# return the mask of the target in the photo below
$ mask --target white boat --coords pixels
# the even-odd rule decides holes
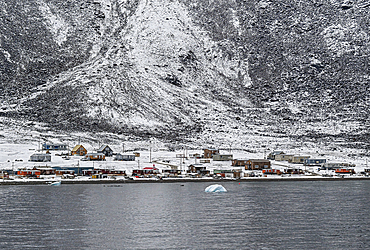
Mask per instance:
[[[48,185],[52,186],[60,186],[61,185],[61,181],[57,182],[53,182]]]

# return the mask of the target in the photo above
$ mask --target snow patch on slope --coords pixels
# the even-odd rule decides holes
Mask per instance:
[[[39,1],[39,9],[42,14],[46,20],[46,26],[49,27],[50,31],[53,33],[55,41],[57,44],[62,45],[67,39],[68,31],[70,27],[69,26],[63,19],[63,18],[56,14],[54,14],[48,4],[42,1]]]

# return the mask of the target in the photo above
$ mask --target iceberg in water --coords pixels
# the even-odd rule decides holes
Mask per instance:
[[[208,186],[205,190],[205,192],[210,192],[214,193],[223,192],[227,192],[227,191],[223,186],[218,184],[216,184]]]

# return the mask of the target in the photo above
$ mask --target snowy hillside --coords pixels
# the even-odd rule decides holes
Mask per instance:
[[[319,144],[329,148],[341,146],[363,150],[367,148],[369,140],[368,107],[369,80],[368,63],[370,48],[368,17],[369,5],[364,1],[255,1],[145,0],[128,1],[94,0],[61,2],[56,0],[0,1],[1,22],[0,35],[1,124],[6,131],[17,131],[59,134],[83,133],[93,137],[106,133],[127,138],[147,140],[154,138],[169,142],[180,141],[203,145],[228,145],[237,143],[240,147],[262,146],[277,147],[280,141],[292,145],[307,143]]]

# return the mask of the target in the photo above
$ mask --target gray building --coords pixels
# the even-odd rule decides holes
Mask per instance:
[[[135,155],[127,155],[117,154],[114,159],[114,160],[119,161],[135,161]]]
[[[50,162],[51,160],[51,156],[50,154],[46,154],[36,153],[32,155],[31,154],[29,161],[34,162]]]
[[[97,153],[101,153],[108,157],[113,155],[113,151],[108,145],[104,145],[100,147],[97,151]]]
[[[212,156],[214,157],[212,157],[214,161],[232,161],[233,159],[233,155],[219,154],[215,155]]]

